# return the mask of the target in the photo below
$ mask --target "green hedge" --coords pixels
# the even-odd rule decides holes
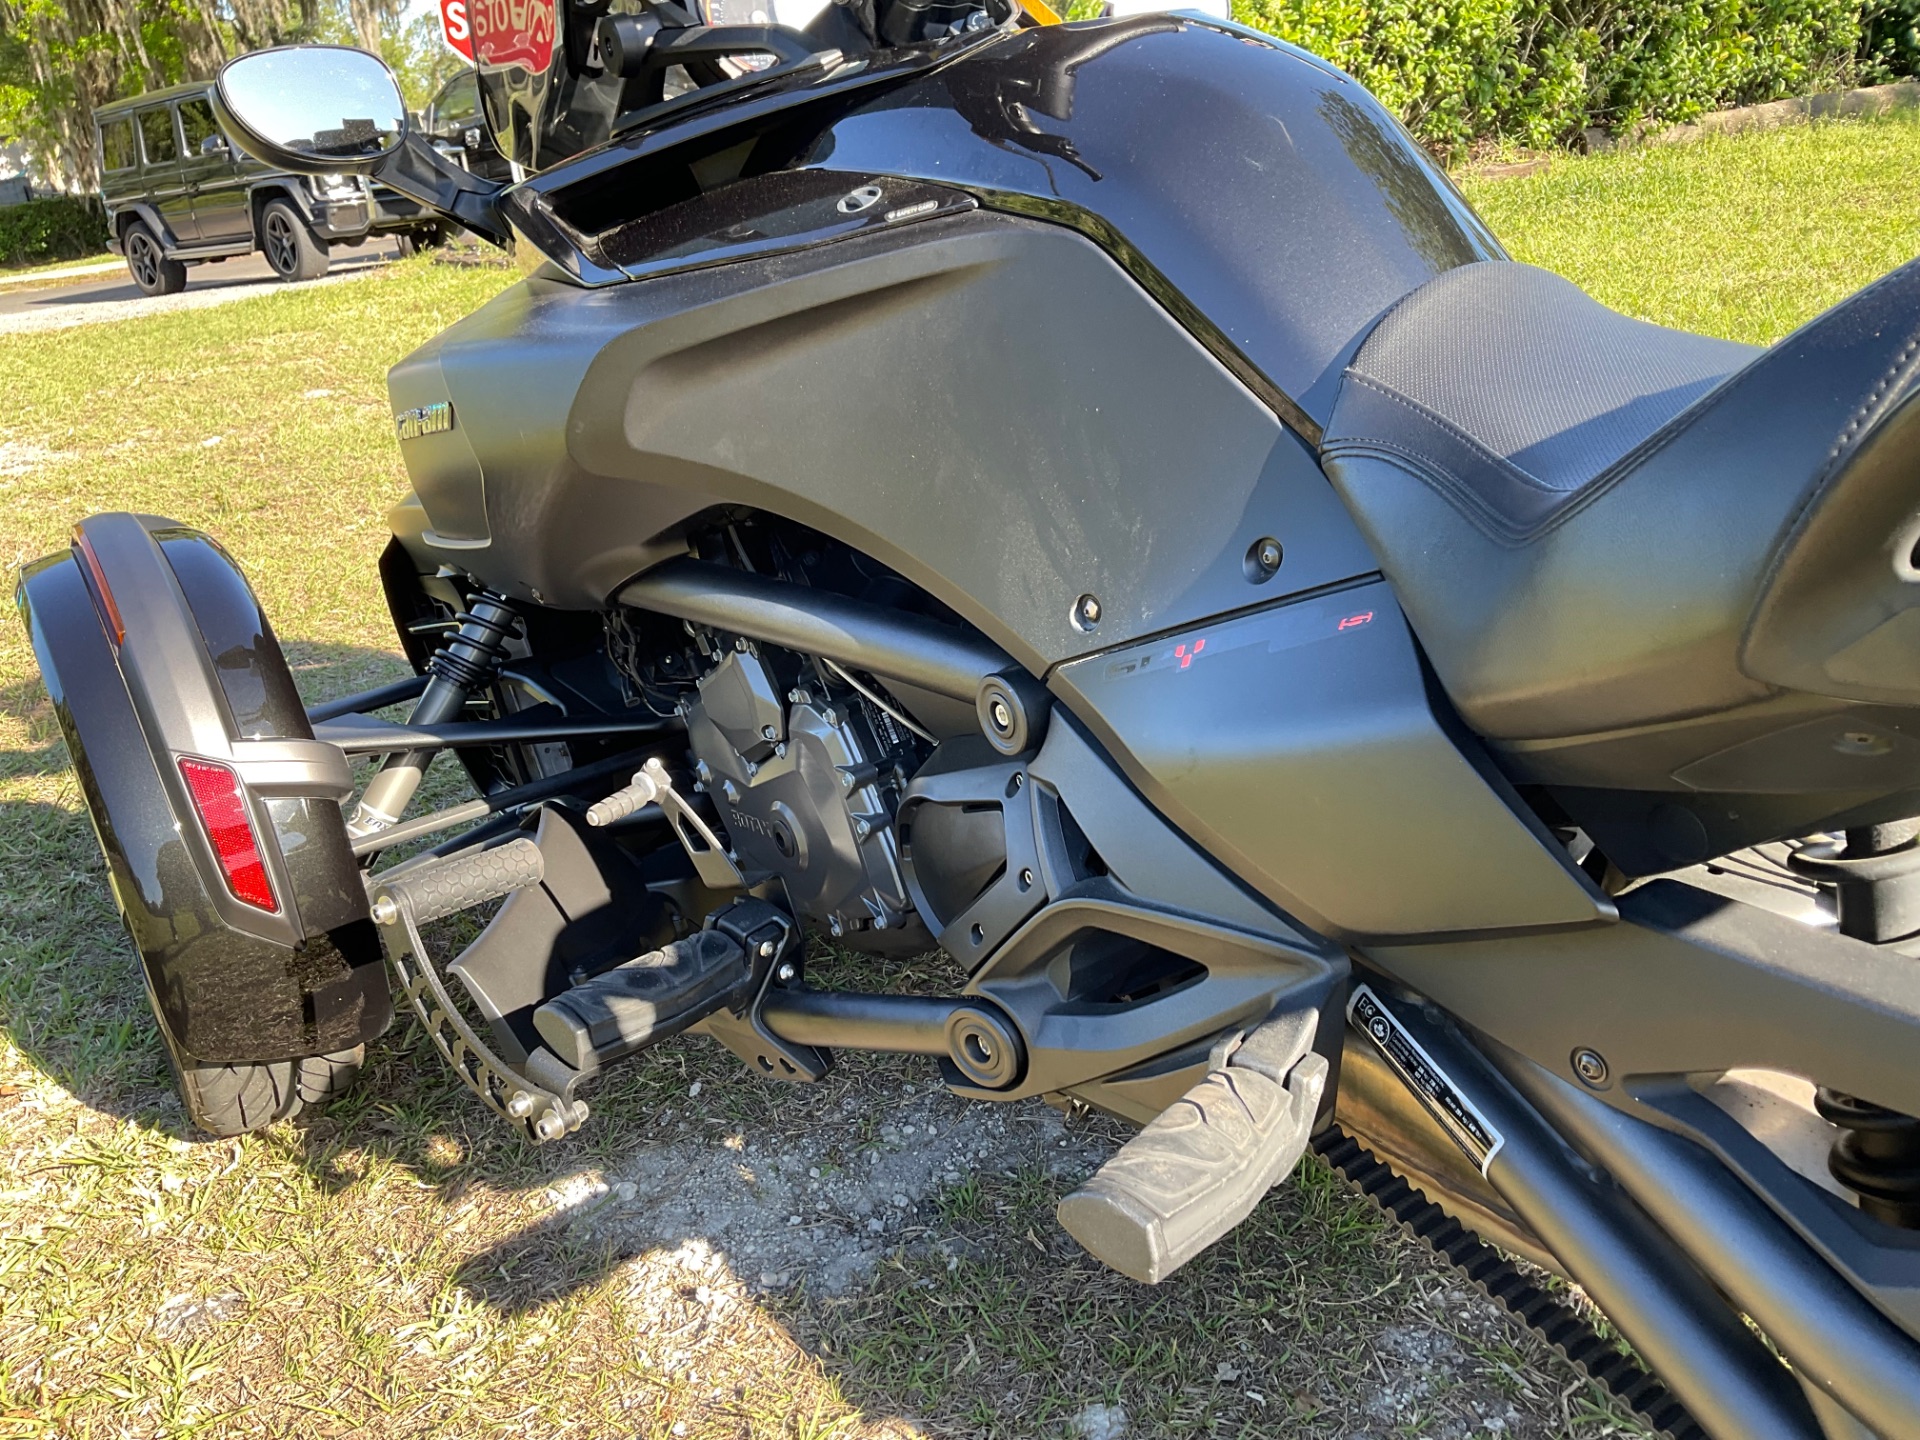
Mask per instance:
[[[1402,116],[1418,136],[1440,149],[1459,150],[1478,140],[1499,136],[1531,146],[1566,144],[1596,125],[1616,132],[1644,124],[1682,122],[1711,109],[1844,86],[1902,68],[1898,58],[1861,57],[1867,25],[1858,0],[1516,0],[1235,0],[1235,18],[1313,51],[1346,69]],[[1889,16],[1879,43],[1891,53],[1911,31],[1911,0],[1876,0],[1871,17]]]
[[[110,237],[100,203],[89,197],[58,196],[32,200],[20,205],[0,206],[0,266],[23,266],[96,254],[106,249]]]

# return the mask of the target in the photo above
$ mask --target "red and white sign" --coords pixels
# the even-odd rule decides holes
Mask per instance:
[[[471,62],[473,58],[473,48],[468,15],[468,0],[440,0],[439,6],[443,37],[448,46]]]
[[[520,66],[537,73],[544,73],[551,63],[556,35],[556,0],[464,0],[471,32],[472,53],[477,63],[488,68]]]

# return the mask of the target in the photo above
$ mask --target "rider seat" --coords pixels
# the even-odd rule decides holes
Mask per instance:
[[[1525,264],[1492,260],[1451,269],[1408,294],[1378,321],[1347,369],[1323,438],[1324,466],[1369,539],[1443,685],[1467,724],[1494,741],[1594,735],[1733,709],[1785,691],[1920,706],[1920,405],[1920,261],[1893,272],[1765,350],[1657,327],[1610,311],[1564,279]]]

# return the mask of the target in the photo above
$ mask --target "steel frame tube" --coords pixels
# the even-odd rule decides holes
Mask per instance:
[[[950,1052],[945,1030],[952,1013],[968,1005],[965,1001],[916,996],[772,988],[766,993],[759,1016],[774,1033],[788,1042],[830,1049],[850,1049],[945,1056]]]
[[[1920,1440],[1920,1348],[1790,1231],[1757,1196],[1699,1146],[1593,1099],[1502,1046],[1490,1053],[1515,1086],[1594,1163],[1604,1166],[1654,1220],[1684,1248],[1710,1279],[1778,1345],[1794,1366],[1883,1440]]]
[[[373,754],[408,750],[427,751],[558,740],[629,737],[659,733],[669,729],[671,723],[652,716],[640,718],[591,715],[531,721],[508,719],[401,725],[363,718],[328,721],[315,727],[315,738],[334,745],[347,754]]]
[[[1505,1141],[1489,1162],[1485,1176],[1715,1440],[1822,1440],[1823,1432],[1797,1382],[1715,1292],[1681,1250],[1605,1184],[1576,1167],[1560,1139],[1535,1110],[1457,1033],[1424,1020],[1416,1003],[1394,1004],[1394,1014]]]
[[[823,591],[692,560],[675,560],[627,584],[616,597],[622,603],[830,660],[971,704],[983,678],[1013,666],[1009,655],[985,640],[925,618],[870,605]]]
[[[417,675],[370,690],[313,705],[307,708],[308,723],[317,724],[343,716],[365,713],[417,698],[423,694],[430,680],[429,675]]]

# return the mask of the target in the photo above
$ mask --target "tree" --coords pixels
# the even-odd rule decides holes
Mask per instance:
[[[445,78],[430,35],[420,24],[402,27],[405,0],[0,0],[0,143],[23,142],[55,185],[89,191],[99,183],[92,112],[104,103],[191,79],[209,79],[228,58],[254,49],[324,37],[381,53],[398,72],[411,102],[424,103],[413,91]]]

